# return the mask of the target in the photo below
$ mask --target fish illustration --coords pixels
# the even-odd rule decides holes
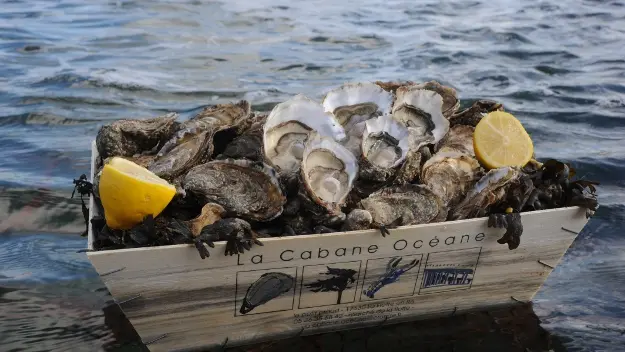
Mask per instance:
[[[253,283],[248,288],[239,312],[242,314],[248,313],[257,307],[268,302],[273,299],[291,290],[295,283],[295,279],[291,276],[287,274],[279,272],[272,272],[263,274]]]
[[[377,293],[380,289],[389,284],[391,284],[399,280],[399,277],[406,272],[411,269],[418,265],[419,260],[415,259],[408,263],[402,266],[398,267],[399,263],[402,259],[401,257],[393,257],[388,261],[386,272],[384,273],[363,292],[363,294],[370,298],[374,298],[375,293]]]

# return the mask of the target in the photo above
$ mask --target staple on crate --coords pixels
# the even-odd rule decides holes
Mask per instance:
[[[527,303],[518,299],[513,296],[511,296],[511,299],[517,302],[522,303]]]
[[[164,334],[160,336],[148,341],[149,342],[144,342],[144,346],[145,344],[146,346],[156,342],[163,339],[168,336],[168,334]]]
[[[537,262],[545,266],[551,268],[549,269],[554,269],[554,266],[550,265],[546,263],[541,260],[538,260]]]
[[[141,297],[141,294],[139,294],[137,295],[122,301],[116,301],[116,304],[121,305],[137,299]]]
[[[114,273],[119,272],[125,269],[126,269],[126,267],[122,267],[122,268],[117,269],[107,272],[106,272],[102,274],[100,274],[101,277],[109,275]]]
[[[561,227],[561,229],[570,233],[577,235],[578,233],[578,232],[568,229],[564,227]]]

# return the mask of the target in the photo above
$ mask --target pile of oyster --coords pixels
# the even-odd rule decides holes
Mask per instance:
[[[124,157],[141,165],[175,185],[179,191],[166,209],[154,219],[148,217],[134,229],[122,231],[107,228],[101,217],[93,219],[96,250],[194,242],[204,259],[214,241],[228,241],[226,254],[237,254],[262,243],[258,238],[372,229],[379,229],[384,236],[394,227],[489,216],[489,225],[509,229],[500,241],[512,249],[518,247],[522,230],[518,212],[580,204],[593,212],[597,205],[594,182],[572,180],[573,171],[569,165],[553,160],[542,163],[533,160],[523,168],[507,167],[487,171],[476,159],[473,148],[473,130],[486,113],[504,108],[495,101],[479,100],[462,111],[455,89],[430,81],[423,84],[387,82],[348,83],[329,91],[320,103],[300,94],[275,106],[268,115],[251,111],[248,101],[208,107],[189,120],[180,122],[174,113],[148,120],[121,120],[102,127],[96,139],[99,169],[112,156]],[[97,175],[94,181],[94,195],[98,198]]]

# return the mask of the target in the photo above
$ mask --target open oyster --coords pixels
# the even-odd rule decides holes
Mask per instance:
[[[459,99],[458,99],[456,90],[450,87],[445,86],[436,81],[427,82],[415,85],[414,89],[425,89],[437,92],[441,96],[443,100],[442,109],[442,114],[448,119],[456,112],[459,107],[460,103]]]
[[[270,113],[263,128],[263,146],[266,159],[281,173],[292,173],[298,170],[303,156],[305,143],[309,137],[309,132],[314,131],[321,135],[339,141],[345,139],[345,131],[332,115],[325,112],[320,104],[300,94],[275,106]]]
[[[426,185],[436,194],[440,197],[443,202],[448,208],[452,207],[465,197],[468,191],[482,175],[481,168],[478,161],[469,155],[451,150],[453,151],[441,151],[437,153],[423,165],[421,175],[421,182]]]
[[[243,100],[235,104],[222,104],[206,108],[192,119],[185,122],[182,127],[159,151],[155,159],[148,165],[148,169],[163,178],[170,180],[182,175],[194,166],[210,160],[214,152],[215,145],[223,145],[248,127],[249,121],[250,106],[249,102]]]
[[[393,97],[392,93],[386,91],[376,84],[368,82],[360,83],[347,83],[328,92],[323,100],[323,106],[326,112],[332,113],[340,124],[344,127],[348,138],[342,142],[355,156],[359,156],[360,150],[361,137],[365,128],[364,123],[365,121],[377,116],[390,113],[393,101]]]
[[[397,97],[392,110],[392,116],[407,127],[412,128],[411,132],[417,136],[432,135],[436,144],[449,130],[449,121],[442,115],[443,101],[442,96],[433,90],[422,89],[416,86],[405,86],[397,88]]]
[[[440,198],[426,186],[413,184],[409,184],[401,186],[393,186],[380,189],[361,201],[361,205],[363,209],[368,211],[372,216],[374,225],[379,226],[395,226],[412,225],[444,221],[447,215],[447,209]]]
[[[363,134],[361,145],[361,151],[360,178],[366,180],[381,182],[385,181],[395,173],[397,167],[399,167],[405,159],[409,149],[409,133],[406,127],[395,120],[389,115],[384,115],[369,120],[365,122],[365,130]]]
[[[224,208],[228,216],[234,216],[249,220],[260,221],[268,221],[280,216],[286,201],[283,194],[275,171],[267,165],[261,162],[254,162],[242,159],[240,160],[226,159],[224,160],[216,160],[193,167],[186,175],[182,181],[182,185],[185,191],[200,199],[204,203],[217,203]]]
[[[451,127],[448,133],[438,142],[434,148],[435,152],[444,151],[455,151],[469,155],[474,157],[475,155],[473,147],[473,134],[475,129],[473,126],[465,125],[456,125]]]
[[[302,205],[315,215],[337,215],[341,214],[341,208],[344,204],[358,174],[358,163],[355,156],[343,146],[332,139],[314,133],[306,143],[302,161],[300,187],[300,193],[302,200]]]
[[[502,168],[492,169],[481,178],[469,191],[466,196],[458,205],[454,207],[450,213],[450,220],[457,220],[487,215],[491,207],[501,201],[506,199],[507,190],[521,179],[522,173],[517,167],[503,167]]]
[[[179,123],[175,121],[179,115],[175,113],[170,113],[156,118],[142,120],[119,120],[107,125],[102,126],[98,132],[96,139],[96,146],[99,154],[102,159],[114,156],[121,156],[126,157],[150,151],[162,144],[173,135],[179,127]]]
[[[490,112],[498,110],[503,111],[504,109],[502,104],[491,100],[477,100],[468,108],[453,114],[449,119],[451,126],[458,125],[467,125],[475,127],[481,119],[485,115]]]

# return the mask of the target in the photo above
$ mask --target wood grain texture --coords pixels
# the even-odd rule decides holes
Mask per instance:
[[[512,251],[496,242],[506,230],[488,228],[486,218],[402,227],[391,231],[391,235],[383,238],[377,230],[265,239],[264,245],[238,256],[224,256],[225,244],[217,242],[209,258],[202,260],[193,245],[181,245],[93,252],[87,254],[105,284],[145,343],[167,334],[148,346],[152,351],[184,350],[221,345],[227,339],[230,346],[330,331],[428,318],[470,310],[517,304],[515,300],[530,301],[552,270],[538,260],[555,267],[586,222],[585,209],[573,207],[525,213],[521,214],[524,227],[520,248]],[[286,289],[282,294],[244,314],[239,310],[251,284],[267,273],[280,273],[294,277],[294,286]],[[362,293],[384,273],[390,260],[397,256],[402,257],[398,267],[418,259],[418,264],[400,276],[398,280],[381,288],[372,299]],[[330,269],[345,269],[347,288],[336,282],[329,292],[312,292],[317,282],[337,277],[327,274]]]

